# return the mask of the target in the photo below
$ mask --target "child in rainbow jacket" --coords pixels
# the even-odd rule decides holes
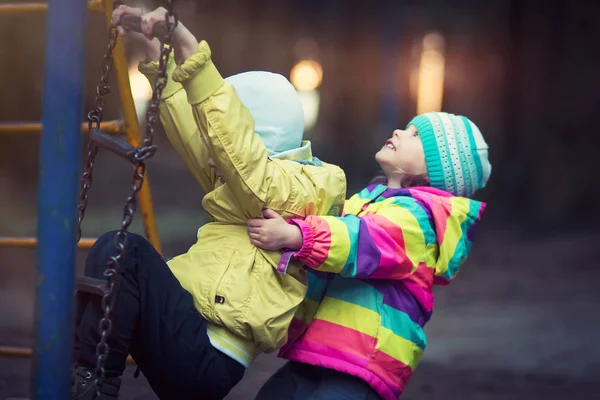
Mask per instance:
[[[261,389],[256,400],[285,399],[337,400],[398,399],[418,364],[427,344],[423,328],[432,315],[434,302],[433,284],[446,285],[454,279],[470,252],[475,229],[486,204],[468,198],[486,185],[491,173],[487,144],[477,126],[466,117],[437,112],[416,116],[404,130],[396,129],[375,157],[386,175],[349,199],[345,204],[342,216],[312,216],[286,221],[276,213],[265,211],[266,219],[253,219],[248,222],[248,231],[252,243],[264,249],[284,251],[279,271],[285,273],[287,260],[299,260],[309,268],[308,293],[291,324],[288,342],[280,351],[279,356],[289,360]]]

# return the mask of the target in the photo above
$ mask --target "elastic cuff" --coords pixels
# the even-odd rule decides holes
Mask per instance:
[[[216,92],[225,82],[212,61],[210,47],[206,41],[201,41],[195,54],[190,57],[181,65],[177,67],[173,73],[173,80],[182,84],[186,91],[188,98],[188,102],[193,105],[203,102]]]
[[[310,254],[313,248],[313,243],[314,235],[310,226],[301,219],[293,219],[288,221],[288,224],[292,224],[297,226],[300,228],[303,239],[303,244],[300,250],[296,251],[285,249],[283,252],[276,271],[281,274],[286,274],[290,262],[292,258],[298,259],[304,261]]]
[[[162,93],[162,99],[165,99],[173,95],[183,88],[181,84],[173,80],[172,77],[173,73],[177,67],[172,54],[170,55],[167,65],[167,83]],[[158,74],[159,62],[155,61],[147,62],[149,61],[141,60],[138,65],[138,70],[145,75],[153,90]]]
[[[288,221],[288,224],[292,224],[297,226],[300,228],[303,239],[303,244],[300,250],[293,253],[293,257],[297,259],[304,260],[309,256],[313,249],[314,243],[314,234],[311,226],[301,219],[293,219]]]

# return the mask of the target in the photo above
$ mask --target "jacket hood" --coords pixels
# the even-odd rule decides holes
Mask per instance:
[[[436,237],[439,248],[439,253],[435,265],[435,273],[434,284],[447,285],[455,278],[464,262],[469,254],[473,241],[475,230],[486,207],[486,203],[464,197],[454,196],[447,192],[430,187],[409,188],[413,198],[419,202],[426,210],[434,227]]]
[[[247,107],[254,120],[254,130],[261,138],[270,156],[275,156],[281,153],[286,153],[302,147],[302,142],[304,130],[304,113],[301,102],[293,85],[283,75],[264,71],[250,71],[228,77],[224,79],[234,87],[243,104]]]

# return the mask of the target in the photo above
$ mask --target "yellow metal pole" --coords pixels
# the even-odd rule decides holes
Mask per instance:
[[[0,237],[0,247],[23,248],[35,248],[38,242],[37,238],[33,237],[25,237],[21,238],[15,237]],[[82,239],[78,243],[78,249],[90,249],[93,245],[97,239]]]
[[[114,52],[114,64],[117,76],[117,80],[123,111],[128,139],[131,144],[138,147],[142,142],[140,130],[130,85],[128,70],[128,65],[125,54],[125,50],[122,41],[118,39]],[[154,212],[149,179],[147,171],[145,179],[139,194],[139,200],[146,237],[156,250],[162,254]],[[110,27],[112,12],[112,0],[103,0],[105,14],[108,26]]]
[[[42,130],[42,124],[37,122],[2,122],[0,125],[0,135],[5,134],[40,134]],[[108,134],[126,134],[126,129],[123,121],[107,121],[101,123],[100,128],[101,131]],[[83,133],[87,133],[89,130],[88,123],[83,123],[81,127]]]
[[[29,348],[18,347],[12,346],[0,346],[0,355],[6,356],[19,357],[30,357],[32,354],[32,350]]]
[[[32,349],[30,348],[14,346],[0,346],[0,356],[19,357],[28,358],[32,356]],[[135,364],[134,360],[128,355],[127,360],[127,364]]]
[[[46,12],[48,4],[44,3],[4,3],[0,5],[0,15],[15,14],[22,14],[36,12]]]
[[[0,15],[7,15],[22,14],[38,12],[46,12],[48,7],[48,3],[36,3],[25,2],[21,3],[0,3]],[[92,0],[88,2],[88,10],[97,12],[103,11],[101,0]]]

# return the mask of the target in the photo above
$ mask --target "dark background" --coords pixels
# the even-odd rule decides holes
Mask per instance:
[[[597,195],[600,99],[600,5],[599,1],[433,0],[426,1],[254,0],[177,1],[176,10],[193,33],[211,44],[214,61],[224,76],[252,69],[269,70],[287,75],[303,55],[297,46],[308,39],[319,45],[313,54],[323,66],[319,116],[315,127],[306,133],[318,158],[340,165],[347,173],[349,194],[361,189],[378,170],[373,155],[395,127],[404,127],[417,110],[410,88],[410,74],[418,62],[417,47],[426,33],[434,30],[444,36],[446,61],[443,110],[468,116],[479,126],[489,144],[493,171],[489,185],[476,196],[489,203],[470,258],[453,285],[437,291],[437,312],[426,330],[430,345],[405,395],[411,399],[596,399],[600,389],[600,316],[598,312],[600,267],[600,206]],[[0,121],[40,121],[42,101],[45,13],[0,17]],[[161,149],[148,165],[160,235],[165,257],[184,252],[194,242],[196,230],[206,220],[200,205],[202,192],[160,131],[157,139]],[[36,227],[39,136],[0,134],[0,236],[35,236]],[[33,324],[35,251],[27,249],[0,249],[0,338],[3,345],[31,345]],[[84,234],[91,238],[118,226],[131,169],[108,154],[100,154]],[[87,35],[85,111],[90,109],[107,41],[105,22],[100,14],[89,13]],[[0,399],[27,395],[30,360],[0,357]],[[229,398],[248,399],[281,362],[272,356],[261,356]],[[146,382],[142,379],[124,383],[123,398],[152,399]],[[116,92],[107,98],[106,119],[120,119],[120,101]],[[132,230],[144,232],[138,217]]]

